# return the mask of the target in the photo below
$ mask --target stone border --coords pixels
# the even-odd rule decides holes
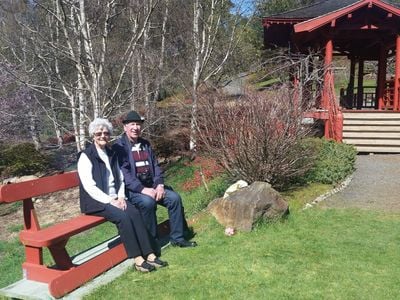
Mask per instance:
[[[331,196],[339,192],[345,188],[349,185],[353,178],[353,174],[352,174],[347,177],[340,183],[334,188],[327,192],[321,195],[316,198],[311,202],[305,204],[303,208],[303,210],[314,207],[317,204],[325,200]]]

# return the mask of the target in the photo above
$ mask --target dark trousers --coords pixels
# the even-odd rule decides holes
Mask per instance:
[[[156,214],[157,204],[161,205],[167,208],[169,216],[170,228],[170,241],[184,241],[184,233],[186,222],[184,218],[184,215],[181,197],[175,192],[169,189],[165,189],[165,198],[157,202],[155,199],[146,195],[139,193],[129,192],[129,199],[140,211],[143,217],[143,219],[148,229],[150,234],[155,238],[157,238],[157,219]]]
[[[128,202],[126,210],[120,209],[110,204],[105,205],[105,210],[91,214],[103,217],[117,226],[120,236],[122,242],[129,258],[133,258],[139,256],[143,256],[145,259],[150,253],[154,253],[152,246],[152,242],[146,227],[144,223],[140,211],[132,204]]]

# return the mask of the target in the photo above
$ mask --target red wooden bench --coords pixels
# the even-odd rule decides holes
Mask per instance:
[[[32,198],[46,194],[71,188],[79,185],[78,172],[71,172],[18,183],[7,184],[0,187],[0,203],[9,203],[23,200],[24,228],[20,233],[20,239],[25,248],[25,261],[22,265],[24,279],[47,283],[50,294],[56,298],[61,297],[128,258],[122,243],[117,243],[100,254],[80,264],[74,264],[66,249],[69,238],[75,235],[105,222],[105,218],[94,216],[82,215],[46,228],[41,228],[36,214]],[[55,262],[55,266],[48,266],[43,263],[43,247],[47,247]],[[165,234],[167,223],[159,224],[159,230],[163,225]]]

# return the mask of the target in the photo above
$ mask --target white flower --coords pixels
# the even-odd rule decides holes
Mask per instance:
[[[235,232],[234,228],[228,227],[226,228],[225,229],[225,235],[230,236],[234,235],[235,233]]]

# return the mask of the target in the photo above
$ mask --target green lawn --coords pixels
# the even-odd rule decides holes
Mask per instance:
[[[195,225],[199,247],[191,249],[168,248],[164,252],[163,258],[169,261],[170,267],[152,273],[143,275],[133,271],[128,272],[110,284],[101,287],[86,299],[108,299],[114,297],[125,299],[140,293],[140,299],[400,299],[400,267],[400,215],[350,210],[330,210],[311,209],[304,211],[294,211],[288,220],[280,223],[259,225],[252,233],[240,233],[230,237],[223,235],[224,228],[206,213]]]
[[[400,214],[356,210],[320,209],[316,207],[302,211],[303,205],[329,189],[329,185],[313,185],[284,193],[291,207],[291,213],[287,220],[271,224],[258,224],[251,233],[238,233],[231,237],[224,236],[224,228],[205,212],[198,213],[205,203],[223,191],[226,183],[222,178],[208,183],[209,193],[202,186],[191,193],[179,190],[182,178],[190,178],[190,172],[181,174],[181,179],[175,179],[171,182],[182,194],[188,216],[198,215],[193,226],[196,233],[195,240],[199,243],[199,247],[190,249],[168,248],[163,251],[163,258],[169,262],[171,266],[149,274],[142,274],[131,269],[113,282],[102,287],[92,293],[85,299],[129,299],[135,297],[143,299],[400,299]],[[24,255],[22,246],[16,240],[7,242],[0,241],[0,260],[1,266],[0,287],[5,286],[21,278],[21,264]],[[111,224],[104,224],[89,232],[71,239],[68,250],[74,253],[117,233]],[[165,214],[165,210],[159,209],[161,219]],[[50,261],[47,252],[45,260]]]

